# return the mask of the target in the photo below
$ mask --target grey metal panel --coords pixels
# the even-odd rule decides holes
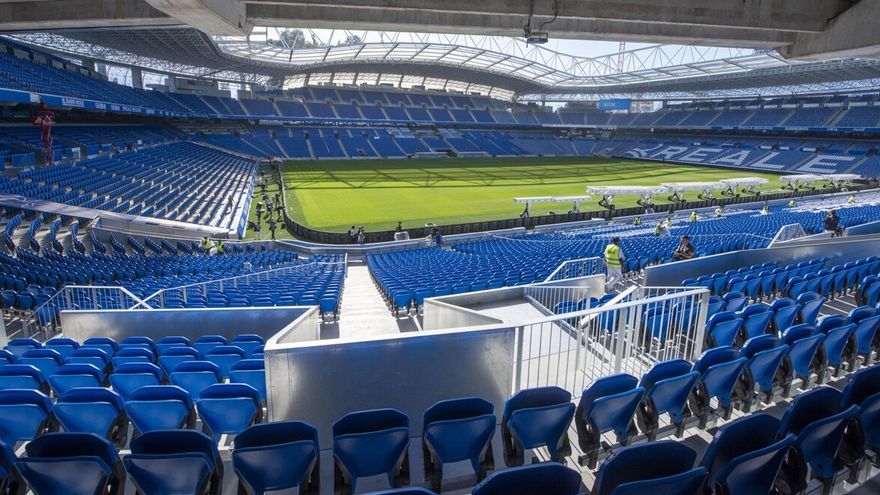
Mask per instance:
[[[876,221],[850,227],[845,230],[845,236],[851,236],[872,234],[876,234],[880,233],[880,221]]]
[[[318,427],[322,449],[330,448],[332,423],[347,413],[358,410],[389,407],[398,409],[410,416],[411,436],[420,436],[422,427],[421,416],[425,409],[439,400],[470,396],[479,396],[491,401],[500,415],[504,402],[512,391],[515,333],[514,327],[448,332],[429,332],[365,341],[325,341],[289,346],[266,345],[266,360],[269,421],[296,419],[306,421]]]
[[[61,311],[61,323],[66,336],[80,341],[97,336],[109,337],[119,340],[136,335],[157,339],[165,336],[178,335],[193,339],[206,334],[217,334],[230,338],[238,334],[253,333],[268,339],[314,307],[270,307],[266,308],[195,308],[173,309]]]
[[[321,324],[319,306],[313,306],[269,339],[267,341],[267,345],[288,344],[320,340]]]
[[[424,303],[422,328],[425,330],[435,330],[468,327],[478,326],[483,325],[504,323],[500,320],[489,316],[483,315],[476,311],[445,302],[432,298],[427,298]]]
[[[690,260],[647,267],[645,281],[645,286],[668,286],[680,284],[683,279],[695,277],[771,261],[783,264],[818,257],[829,257],[834,259],[837,264],[877,254],[880,249],[880,239],[845,238],[821,239],[790,246],[785,243],[773,248],[745,250],[698,258]]]

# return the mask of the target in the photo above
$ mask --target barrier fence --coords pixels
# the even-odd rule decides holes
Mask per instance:
[[[706,289],[672,288],[638,288],[632,287],[605,305],[587,310],[549,317],[517,328],[517,336],[515,390],[544,386],[558,386],[567,390],[577,397],[597,378],[616,373],[627,373],[639,378],[657,362],[679,358],[693,361],[702,352],[709,293]]]
[[[51,332],[59,332],[61,327],[60,312],[68,310],[126,310],[133,307],[143,305],[144,301],[123,287],[117,286],[91,286],[69,285],[62,288],[25,318],[22,325],[24,336],[32,336],[42,333],[45,339],[49,338]]]
[[[600,274],[605,272],[605,261],[600,257],[589,257],[565,261],[545,279],[546,282],[558,280],[562,280]]]
[[[781,227],[769,243],[768,247],[772,247],[777,243],[808,236],[801,224],[789,224]]]

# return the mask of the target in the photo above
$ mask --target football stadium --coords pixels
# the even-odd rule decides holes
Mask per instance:
[[[0,495],[256,495],[260,494],[537,495],[827,495],[880,493],[880,28],[880,0],[488,0],[479,4],[450,0],[0,0]]]

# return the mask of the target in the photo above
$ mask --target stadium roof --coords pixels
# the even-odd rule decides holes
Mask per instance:
[[[251,36],[209,36],[191,27],[152,27],[140,29],[105,29],[11,34],[14,39],[72,55],[191,76],[254,82],[294,77],[303,83],[337,81],[352,83],[385,81],[388,74],[431,79],[434,87],[463,90],[478,88],[485,94],[502,93],[561,100],[595,98],[604,96],[657,97],[696,97],[712,93],[733,95],[751,88],[785,88],[785,93],[877,89],[880,78],[880,60],[846,59],[818,62],[787,61],[775,51],[677,45],[653,45],[592,57],[573,55],[526,43],[515,38],[415,33],[382,33],[379,41],[298,48],[290,48],[270,37],[271,28],[256,29]],[[364,36],[368,41],[378,36]]]

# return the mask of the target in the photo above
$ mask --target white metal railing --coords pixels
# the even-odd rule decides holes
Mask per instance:
[[[144,301],[122,286],[94,286],[68,285],[61,289],[45,302],[34,310],[31,318],[24,324],[26,333],[35,334],[42,331],[48,339],[49,332],[53,331],[58,332],[61,326],[60,312],[69,310],[125,309],[144,304]]]
[[[597,378],[616,373],[628,373],[639,378],[657,362],[678,358],[693,360],[702,352],[709,291],[702,288],[631,288],[606,305],[577,312],[553,316],[517,327],[516,372],[514,379],[515,389],[554,385],[564,388],[577,397]]]
[[[604,273],[605,269],[605,263],[603,258],[599,257],[590,257],[566,261],[559,265],[544,281],[552,281],[569,279]]]
[[[314,262],[276,268],[248,274],[168,288],[158,290],[130,308],[131,309],[164,308],[167,300],[172,299],[186,303],[189,297],[198,295],[206,297],[210,290],[222,291],[228,288],[251,285],[256,282],[268,281],[280,276],[312,269],[319,265],[345,264],[344,260],[338,262]]]
[[[793,224],[788,224],[781,227],[769,243],[768,247],[772,247],[777,243],[799,238],[804,237],[807,235],[802,225],[798,223]]]
[[[564,303],[568,306],[581,304],[581,309],[585,309],[589,304],[589,299],[592,289],[587,286],[565,286],[540,285],[536,286],[526,286],[523,290],[523,296],[532,303],[538,305],[548,314],[553,314],[564,308],[558,306]],[[572,312],[571,307],[565,312]]]

